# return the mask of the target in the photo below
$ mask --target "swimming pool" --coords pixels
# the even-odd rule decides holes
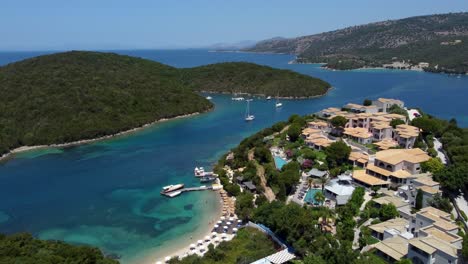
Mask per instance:
[[[282,170],[281,169],[284,165],[288,163],[286,160],[278,156],[274,156],[275,165],[278,170]]]
[[[318,203],[315,199],[315,194],[318,192],[323,192],[319,189],[309,189],[306,194],[305,199],[304,197],[304,202],[312,204],[318,204]]]

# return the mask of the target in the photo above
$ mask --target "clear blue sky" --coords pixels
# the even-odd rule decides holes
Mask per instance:
[[[222,42],[230,43],[245,40],[260,40],[277,36],[290,37],[316,33],[364,23],[428,14],[468,11],[468,0],[393,0],[389,1],[373,0],[225,0],[107,0],[0,0],[0,50],[95,49],[197,47]]]

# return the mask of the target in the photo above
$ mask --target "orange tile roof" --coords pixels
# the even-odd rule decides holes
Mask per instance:
[[[405,161],[413,163],[420,163],[429,160],[430,156],[428,155],[422,150],[418,148],[413,149],[392,149],[380,151],[376,153],[376,159],[377,159],[390,164],[395,165]]]
[[[377,185],[386,185],[389,184],[385,181],[373,176],[369,175],[364,171],[366,170],[354,170],[352,175],[353,179],[354,179],[372,186]]]

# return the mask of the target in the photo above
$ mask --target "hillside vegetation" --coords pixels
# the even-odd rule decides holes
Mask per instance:
[[[195,90],[225,93],[245,93],[271,96],[290,97],[297,98],[312,97],[325,94],[330,87],[330,84],[322,80],[287,70],[279,70],[266,66],[261,66],[250,63],[238,62],[232,63],[224,63],[214,64],[183,70],[183,79],[186,83],[191,85]]]
[[[234,87],[242,88],[242,92],[263,93],[272,89],[281,89],[280,94],[286,96],[311,96],[324,94],[329,85],[321,80],[287,71],[274,69],[253,64],[239,63],[228,63],[188,69],[178,69],[152,61],[109,53],[71,51],[70,52],[41,56],[10,64],[0,68],[0,155],[16,147],[33,145],[56,144],[110,135],[162,119],[199,112],[205,112],[213,108],[213,104],[194,91],[232,92]]]
[[[8,236],[0,235],[0,263],[44,264],[55,263],[69,263],[92,264],[117,264],[117,261],[104,257],[101,251],[95,248],[84,246],[73,246],[57,241],[44,241],[35,239],[29,234],[17,234]]]
[[[265,52],[289,53],[298,55],[298,62],[326,62],[328,67],[338,69],[352,69],[367,66],[380,66],[396,61],[409,61],[413,66],[421,62],[429,62],[431,67],[424,69],[430,71],[454,73],[468,73],[468,13],[452,13],[447,14],[413,17],[397,20],[386,21],[351,27],[334,31],[290,39],[273,39],[260,42],[248,51]]]

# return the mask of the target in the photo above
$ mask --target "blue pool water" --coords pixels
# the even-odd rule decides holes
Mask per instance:
[[[99,247],[107,253],[122,255],[121,263],[145,263],[146,256],[163,258],[167,255],[163,249],[172,247],[209,223],[209,215],[217,208],[215,196],[210,192],[185,193],[173,199],[164,198],[158,193],[164,185],[184,182],[188,186],[200,184],[193,176],[193,168],[200,165],[209,168],[223,154],[235,146],[244,138],[276,122],[287,119],[292,113],[307,114],[332,106],[341,106],[349,102],[361,103],[365,98],[391,97],[403,99],[407,105],[420,107],[427,112],[443,118],[455,117],[461,126],[468,127],[468,109],[465,105],[468,97],[468,77],[457,78],[452,76],[419,72],[380,70],[342,71],[330,71],[322,69],[317,65],[304,64],[298,65],[287,63],[294,57],[289,55],[256,54],[250,53],[217,53],[204,50],[147,50],[143,51],[116,51],[120,53],[155,60],[177,67],[188,67],[226,61],[244,61],[288,69],[318,77],[330,82],[334,88],[324,97],[307,100],[283,101],[283,109],[275,109],[273,101],[255,100],[251,103],[251,111],[256,117],[255,122],[244,122],[245,102],[233,102],[228,95],[212,96],[216,108],[212,112],[188,118],[161,123],[133,134],[81,146],[57,149],[49,149],[22,153],[0,164],[0,233],[30,232],[38,237],[46,239],[58,239],[78,244],[87,244]],[[41,54],[45,52],[13,53],[0,52],[0,65]]]
[[[315,194],[318,192],[322,192],[321,189],[309,189],[307,192],[305,197],[304,200],[307,203],[314,204],[318,204],[318,203],[315,199]]]
[[[281,170],[284,165],[288,163],[286,160],[278,156],[274,156],[275,165],[278,170]]]

